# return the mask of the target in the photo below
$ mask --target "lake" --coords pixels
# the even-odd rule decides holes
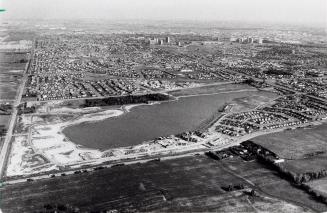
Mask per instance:
[[[91,148],[99,149],[103,150],[113,148],[136,145],[148,140],[163,136],[167,136],[196,129],[202,123],[213,115],[220,107],[236,98],[245,97],[251,95],[257,95],[261,92],[232,92],[230,93],[187,97],[181,98],[176,101],[163,102],[159,104],[149,105],[142,105],[132,108],[131,111],[120,116],[111,118],[97,122],[87,123],[83,123],[65,128],[63,132],[70,140],[78,144]]]

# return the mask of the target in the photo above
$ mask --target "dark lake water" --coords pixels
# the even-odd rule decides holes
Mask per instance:
[[[258,92],[242,92],[238,93],[233,93],[181,98],[177,101],[164,102],[159,104],[151,105],[143,105],[132,108],[130,112],[117,117],[107,119],[102,121],[90,123],[83,123],[73,126],[67,127],[63,132],[70,140],[76,143],[90,148],[94,148],[103,150],[112,148],[136,145],[148,140],[163,136],[167,136],[187,131],[193,130],[210,117],[221,107],[228,102],[235,98],[245,97],[251,94],[258,94]]]

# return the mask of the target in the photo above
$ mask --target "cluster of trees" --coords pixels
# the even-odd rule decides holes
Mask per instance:
[[[326,204],[327,204],[327,196],[317,191],[313,190],[310,186],[305,184],[307,182],[317,179],[322,178],[327,176],[327,170],[323,169],[319,171],[311,172],[299,173],[295,173],[286,169],[284,165],[282,164],[274,164],[272,160],[268,158],[266,158],[262,155],[259,155],[258,158],[260,160],[277,170],[280,175],[281,176],[289,180],[294,183],[300,188],[304,190],[310,194],[317,200]]]
[[[26,103],[22,104],[18,107],[18,113],[19,115],[24,114],[35,113],[36,109],[35,106],[27,107]]]
[[[297,174],[294,176],[296,184],[297,183],[303,183],[307,182],[311,180],[322,178],[327,176],[327,171],[324,169],[319,171],[313,172],[308,172],[300,174]]]
[[[286,179],[295,184],[300,188],[306,191],[314,197],[319,201],[327,204],[327,197],[326,195],[314,190],[309,186],[304,183],[317,179],[323,178],[327,176],[327,170],[323,169],[321,170],[301,173],[297,173],[293,172],[286,168],[285,164],[277,164],[273,161],[276,159],[277,155],[273,153],[250,141],[247,141],[240,144],[246,147],[249,152],[255,154],[258,160],[258,161],[275,170],[279,173],[280,176]],[[229,187],[222,188],[226,191],[230,191],[234,188],[231,186],[227,186]],[[211,157],[215,157],[212,152],[206,153]],[[320,154],[320,152],[316,152],[318,153],[313,154]]]
[[[303,189],[310,194],[316,199],[321,202],[327,204],[327,196],[320,193],[320,192],[313,190],[310,186],[303,184],[301,184],[301,188]]]
[[[83,107],[106,106],[113,105],[124,105],[129,104],[146,103],[154,101],[165,101],[170,99],[170,96],[165,94],[158,93],[156,94],[134,95],[115,97],[110,97],[102,99],[89,99],[85,100]]]
[[[27,63],[28,61],[25,57],[24,59],[20,59],[19,62],[20,63]]]
[[[195,138],[191,136],[195,133],[193,132],[185,132],[175,135],[176,137],[181,138],[181,139],[187,141],[195,142],[199,141]]]
[[[7,131],[6,127],[4,126],[6,125],[0,125],[0,137],[5,136]]]
[[[263,82],[255,81],[254,79],[250,78],[247,79],[242,82],[245,84],[247,84],[254,87],[259,89],[262,88],[269,87],[269,85],[267,83]]]
[[[280,45],[275,45],[271,46],[267,49],[260,51],[257,55],[258,58],[260,58],[264,59],[268,57],[269,58],[281,57],[285,56],[288,58],[292,57],[293,50],[296,49],[296,46],[292,45],[278,44]]]
[[[223,186],[221,187],[224,191],[228,191],[228,192],[237,190],[241,190],[245,188],[243,184],[237,184],[235,185],[231,184],[227,186]]]
[[[12,109],[12,105],[8,104],[0,104],[0,114],[7,115],[9,115],[10,114]]]
[[[65,212],[76,213],[81,212],[80,209],[71,205],[65,204],[67,205],[63,204],[45,204],[43,207],[44,211],[41,212],[59,212],[57,213],[61,212],[63,213]]]
[[[285,164],[275,164],[271,158],[266,158],[266,157],[262,155],[258,155],[259,159],[265,163],[267,163],[275,169],[284,177],[296,184],[300,185],[300,184],[308,182],[312,180],[319,179],[327,176],[327,170],[323,169],[319,171],[315,171],[302,173],[296,173],[288,170],[284,165]]]
[[[293,72],[288,70],[280,69],[278,69],[270,67],[271,68],[267,68],[269,69],[263,72],[266,74],[271,75],[293,75]]]

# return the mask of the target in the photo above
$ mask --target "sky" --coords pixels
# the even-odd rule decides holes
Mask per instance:
[[[212,21],[234,21],[261,22],[311,24],[319,25],[327,27],[327,0],[0,0],[0,7],[7,9],[0,16],[7,18],[17,18],[58,19],[62,18],[67,19],[85,19],[89,18],[121,20],[129,19],[148,20],[189,20]]]

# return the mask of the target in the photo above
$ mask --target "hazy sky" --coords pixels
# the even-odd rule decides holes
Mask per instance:
[[[1,6],[7,10],[5,13],[0,14],[0,17],[17,18],[94,18],[119,19],[135,19],[168,20],[181,19],[194,20],[245,21],[279,22],[296,23],[318,23],[325,26],[327,25],[327,0],[0,0]]]

